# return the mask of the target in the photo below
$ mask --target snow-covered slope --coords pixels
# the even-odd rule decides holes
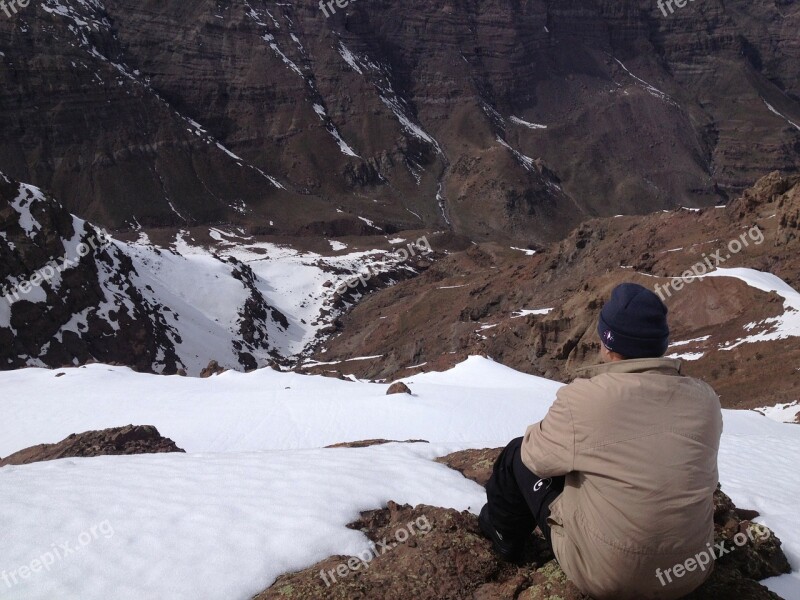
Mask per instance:
[[[784,299],[784,313],[776,317],[767,319],[761,322],[748,324],[744,329],[755,333],[721,347],[725,350],[731,350],[742,344],[785,339],[793,337],[800,337],[800,293],[778,277],[769,273],[747,268],[720,268],[704,276],[709,277],[732,277],[741,280],[750,286],[765,292],[774,292]]]
[[[375,250],[324,256],[242,236],[241,232],[214,227],[207,230],[211,244],[196,243],[188,231],[180,231],[168,247],[155,246],[143,232],[135,243],[111,239],[98,248],[86,246],[86,240],[105,234],[89,223],[70,214],[35,186],[13,182],[0,174],[9,209],[0,220],[0,330],[10,340],[9,347],[0,348],[0,365],[6,368],[84,363],[90,359],[134,365],[140,370],[173,373],[182,369],[195,376],[214,359],[223,367],[242,370],[264,366],[269,359],[293,359],[303,354],[348,304],[368,289],[365,283],[376,273],[414,271],[399,251]],[[59,266],[38,285],[26,286],[51,264]],[[340,283],[361,273],[361,279],[342,294]],[[44,317],[36,323],[26,323],[32,313]]]
[[[169,249],[160,248],[143,239],[133,244],[114,242],[119,250],[132,258],[137,273],[135,284],[150,301],[167,306],[175,318],[169,322],[177,333],[175,350],[188,374],[196,375],[214,358],[224,367],[241,370],[242,363],[238,356],[240,344],[263,366],[270,357],[290,359],[300,356],[316,342],[320,333],[341,311],[332,307],[340,281],[371,269],[384,270],[402,267],[397,254],[376,250],[326,256],[273,243],[258,242],[237,232],[210,228],[211,237],[217,240],[215,245],[206,247],[194,242],[188,232],[181,231]],[[269,317],[254,323],[259,335],[253,340],[243,339],[243,323],[248,322],[247,307],[248,301],[264,308]]]
[[[72,459],[0,469],[0,591],[16,599],[63,598],[96,599],[191,598],[244,600],[270,584],[281,573],[302,568],[332,554],[355,554],[369,546],[365,536],[344,526],[363,510],[377,508],[389,500],[478,511],[484,500],[482,488],[430,459],[458,449],[501,446],[545,414],[560,384],[519,373],[483,358],[472,357],[449,372],[418,375],[405,380],[415,395],[385,396],[387,386],[264,370],[248,374],[231,372],[205,380],[137,374],[125,368],[96,365],[57,372],[35,369],[0,374],[4,414],[14,416],[0,421],[0,455],[34,444],[61,440],[67,433],[130,423],[153,424],[190,454]],[[720,463],[723,488],[738,505],[761,511],[761,520],[781,537],[795,574],[769,581],[770,587],[789,600],[800,600],[800,516],[795,508],[800,486],[795,470],[800,458],[800,428],[775,422],[753,412],[726,411]],[[15,572],[64,542],[77,549],[21,582],[3,590],[2,571]],[[428,439],[432,444],[398,444],[362,449],[321,449],[326,444],[369,438]]]
[[[760,413],[771,419],[779,422],[792,423],[800,423],[800,400],[756,409]]]

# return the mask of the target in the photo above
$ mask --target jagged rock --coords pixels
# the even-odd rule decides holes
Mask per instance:
[[[211,360],[208,365],[208,366],[203,369],[200,374],[200,378],[208,378],[212,376],[217,375],[224,373],[228,369],[222,368],[216,360]]]
[[[385,543],[389,546],[377,545],[378,556],[355,569],[343,569],[344,577],[328,572],[351,559],[344,556],[333,557],[297,573],[282,576],[267,590],[256,596],[256,600],[282,599],[313,600],[341,600],[407,598],[422,600],[440,600],[468,598],[482,583],[496,578],[508,569],[493,556],[488,543],[480,534],[476,518],[468,513],[421,505],[415,508],[389,503],[388,509],[366,513],[352,527],[363,531],[372,541]],[[416,535],[409,534],[407,543],[397,544],[397,531],[408,530],[408,523],[413,523]],[[319,574],[325,570],[329,586]]]
[[[394,382],[389,388],[386,393],[387,395],[404,394],[412,394],[411,390],[405,383],[401,382]]]
[[[485,486],[491,475],[493,466],[502,449],[478,449],[461,451],[442,457],[436,459],[436,461],[460,472],[466,477],[476,482],[482,486]]]
[[[781,548],[781,542],[774,534],[763,526],[755,524],[750,520],[758,516],[758,512],[738,509],[727,495],[719,488],[715,494],[715,515],[716,543],[724,541],[727,547],[737,548],[719,559],[716,564],[738,573],[744,578],[760,581],[766,578],[791,572],[791,568]],[[747,545],[736,544],[737,536],[739,541],[747,539]]]
[[[71,457],[91,457],[109,455],[123,455],[184,452],[171,439],[162,437],[154,426],[137,426],[129,425],[124,427],[73,434],[56,444],[42,444],[22,450],[0,460],[0,467],[8,465],[20,465]]]

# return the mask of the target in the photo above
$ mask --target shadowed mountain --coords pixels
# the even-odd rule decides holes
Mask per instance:
[[[30,182],[62,199],[69,211],[106,227],[179,226],[230,221],[259,233],[357,235],[376,231],[448,227],[471,238],[543,243],[556,240],[587,217],[717,204],[735,196],[760,175],[775,169],[795,173],[800,165],[800,7],[795,3],[708,0],[665,14],[651,0],[603,0],[437,3],[364,0],[325,17],[316,1],[219,3],[208,0],[41,0],[0,21],[0,104],[4,117],[0,132],[0,169],[19,180]]]

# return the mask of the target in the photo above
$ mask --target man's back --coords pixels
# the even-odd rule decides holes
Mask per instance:
[[[689,592],[707,577],[710,566],[668,579],[657,577],[657,569],[666,570],[705,550],[713,538],[713,493],[718,482],[717,453],[722,427],[719,399],[711,387],[700,380],[679,376],[679,361],[664,359],[642,359],[612,363],[595,368],[598,375],[588,380],[578,380],[560,390],[555,404],[544,420],[528,429],[522,447],[522,460],[529,469],[543,477],[566,475],[565,491],[551,506],[552,543],[559,562],[572,581],[597,598],[676,598]]]

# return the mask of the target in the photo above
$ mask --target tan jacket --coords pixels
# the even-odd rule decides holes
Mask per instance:
[[[551,506],[550,520],[554,552],[565,573],[581,590],[597,600],[669,600],[682,597],[700,585],[709,576],[711,568],[677,571],[683,576],[657,577],[657,569],[664,571],[684,562],[713,545],[713,495],[718,482],[717,456],[722,428],[720,400],[708,383],[680,375],[680,361],[668,359],[637,359],[599,365],[588,372],[592,379],[579,379],[559,390],[556,401],[542,421],[528,428],[522,447],[522,462],[540,477],[567,476],[564,492]]]

